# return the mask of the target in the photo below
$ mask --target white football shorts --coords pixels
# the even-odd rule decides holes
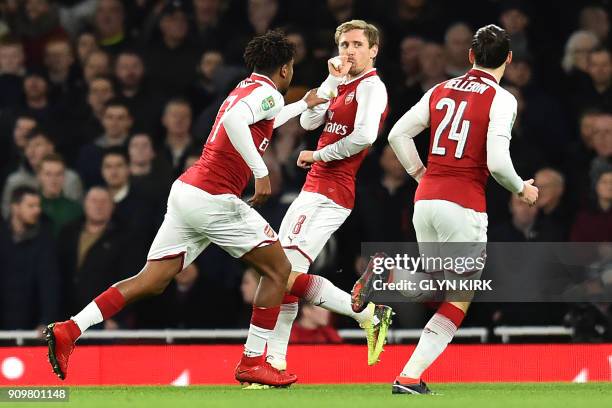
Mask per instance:
[[[463,257],[475,260],[480,257],[486,257],[486,249],[488,218],[486,213],[463,207],[456,203],[445,200],[420,200],[415,203],[413,218],[420,253],[428,257],[452,258],[456,260]],[[440,269],[432,266],[425,269],[429,272],[433,272]],[[474,270],[460,271],[456,273],[474,272]],[[432,260],[429,265],[437,265]]]
[[[321,194],[302,191],[292,203],[282,221],[279,233],[280,241],[292,266],[292,271],[307,273],[311,263],[319,254],[331,236],[344,222],[352,211],[337,204],[329,198]]]
[[[211,242],[217,245],[237,259],[253,249],[268,245],[277,241],[278,237],[276,233],[259,213],[233,194],[212,195],[192,185],[176,180],[173,184],[168,198],[167,212],[148,253],[147,260],[151,261],[183,256],[183,268],[188,267]]]

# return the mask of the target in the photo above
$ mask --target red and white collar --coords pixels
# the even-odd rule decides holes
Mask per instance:
[[[375,73],[376,73],[376,68],[372,68],[368,70],[365,70],[358,76],[346,82],[342,83],[342,85],[347,85],[362,78],[366,76],[370,76],[370,74]]]
[[[481,77],[485,77],[489,79],[494,81],[495,83],[499,83],[498,82],[494,76],[490,73],[482,69],[478,68],[471,68],[468,72],[467,74],[471,74],[476,75]]]
[[[258,82],[262,82],[267,84],[271,86],[275,89],[277,89],[277,87],[273,81],[268,77],[265,75],[253,72],[250,77],[251,80]]]

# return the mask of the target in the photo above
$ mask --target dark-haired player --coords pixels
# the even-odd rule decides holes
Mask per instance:
[[[389,142],[408,173],[419,183],[416,193],[413,220],[421,252],[429,252],[427,243],[477,243],[471,247],[482,252],[486,241],[487,221],[485,195],[485,187],[489,172],[498,183],[530,205],[534,205],[539,193],[532,180],[523,181],[515,172],[509,153],[511,131],[516,114],[517,102],[511,94],[498,85],[506,66],[512,59],[508,33],[493,24],[479,29],[473,38],[468,58],[474,67],[464,75],[435,85],[394,126],[389,135]],[[421,378],[423,372],[436,360],[453,338],[467,311],[472,294],[458,298],[455,293],[446,292],[447,301],[442,303],[423,331],[419,342],[408,362],[393,384],[392,393],[419,394],[431,393]],[[420,159],[412,138],[428,127],[432,128],[427,170]],[[456,276],[455,271],[427,271],[442,273],[448,280]],[[466,271],[463,276],[479,277],[482,270]],[[368,280],[361,288],[367,288],[374,281]],[[441,247],[446,252],[449,245]],[[483,256],[479,253],[469,256]]]
[[[170,192],[165,218],[151,246],[145,267],[137,275],[113,285],[90,303],[80,312],[69,320],[49,325],[46,334],[49,347],[49,358],[54,371],[63,380],[66,376],[69,357],[77,339],[84,330],[113,316],[127,304],[144,297],[162,293],[177,273],[188,266],[211,243],[215,243],[231,255],[252,265],[262,276],[255,296],[251,323],[242,359],[236,368],[235,376],[238,381],[273,386],[287,386],[296,381],[296,376],[276,369],[266,362],[263,355],[269,335],[276,323],[290,270],[290,265],[274,231],[261,215],[239,198],[253,173],[255,180],[255,194],[248,202],[254,206],[263,204],[271,193],[268,171],[262,158],[272,136],[273,129],[312,106],[325,101],[311,92],[303,100],[284,107],[283,93],[289,86],[293,73],[294,47],[281,32],[272,31],[254,38],[247,46],[244,55],[247,67],[253,71],[252,75],[240,82],[222,104],[199,160],[175,181]]]

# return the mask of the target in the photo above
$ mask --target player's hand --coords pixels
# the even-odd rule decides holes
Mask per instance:
[[[269,176],[264,177],[255,179],[255,195],[246,202],[250,205],[254,207],[258,207],[264,204],[268,200],[271,195],[271,186]]]
[[[538,198],[539,193],[539,189],[533,185],[535,179],[530,179],[525,181],[524,182],[524,186],[523,191],[518,194],[522,201],[532,206],[534,205]]]
[[[348,73],[352,65],[352,63],[348,61],[348,56],[337,56],[339,57],[334,57],[328,60],[328,66],[329,74],[335,77],[339,77],[340,78],[345,77]],[[339,59],[341,63],[337,69],[332,62],[332,60],[337,60]]]
[[[297,166],[304,169],[310,169],[311,166],[314,162],[313,151],[306,150],[302,151],[301,151],[297,160]]]
[[[323,103],[326,103],[328,100],[317,96],[317,92],[318,88],[315,88],[307,92],[303,99],[307,104],[309,109],[310,108],[314,108],[313,107]]]

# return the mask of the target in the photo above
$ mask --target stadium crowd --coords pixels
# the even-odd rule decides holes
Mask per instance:
[[[285,0],[5,0],[0,3],[0,184],[2,191],[0,233],[0,329],[32,329],[78,311],[109,285],[139,271],[165,210],[165,201],[172,181],[198,158],[217,112],[228,91],[247,74],[242,62],[242,51],[250,37],[282,27],[296,46],[295,73],[286,101],[296,101],[326,78],[328,59],[336,53],[333,35],[336,25],[357,17],[378,25],[384,41],[375,65],[389,92],[390,116],[358,175],[356,208],[310,269],[348,290],[367,261],[360,257],[361,241],[415,241],[411,219],[416,186],[385,141],[390,128],[431,86],[469,70],[467,54],[475,28],[494,22],[510,32],[514,57],[501,84],[519,100],[510,153],[520,176],[534,178],[541,194],[536,208],[530,207],[513,198],[492,181],[488,188],[489,242],[612,242],[612,64],[608,2],[570,2],[559,8],[552,2],[478,0],[467,3],[439,0]],[[221,250],[211,247],[191,266],[178,275],[165,294],[133,306],[113,320],[104,323],[104,328],[200,328],[247,327],[256,278]],[[612,337],[612,307],[608,304],[476,304],[466,325],[565,324],[578,328],[577,340],[595,341]],[[306,132],[296,118],[275,131],[275,137],[265,156],[273,186],[273,197],[260,211],[276,230],[306,175],[295,165],[298,151],[316,146],[318,131]],[[327,330],[331,318],[311,308],[302,312],[296,341],[340,341],[335,332]],[[401,307],[395,327],[421,327],[428,317],[425,306],[410,304]],[[415,138],[422,158],[427,156],[429,134]],[[349,323],[336,318],[337,327]]]

